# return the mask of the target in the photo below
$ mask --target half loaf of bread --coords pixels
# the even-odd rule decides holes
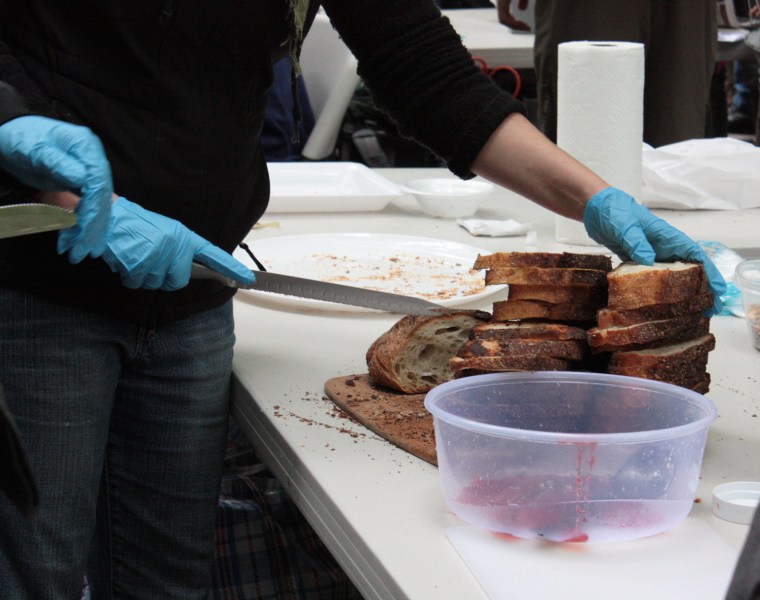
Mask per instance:
[[[432,316],[405,316],[394,324],[392,328],[380,336],[368,349],[366,359],[371,379],[377,384],[406,393],[422,393],[430,390],[436,385],[453,378],[454,374],[449,365],[449,361],[468,338],[472,328],[482,321],[472,314],[465,311],[453,312]]]

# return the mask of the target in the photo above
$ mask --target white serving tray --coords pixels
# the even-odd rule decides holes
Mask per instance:
[[[270,201],[266,213],[351,212],[376,211],[382,210],[390,200],[404,194],[396,184],[379,175],[363,164],[351,162],[273,162],[268,164],[270,180]]]

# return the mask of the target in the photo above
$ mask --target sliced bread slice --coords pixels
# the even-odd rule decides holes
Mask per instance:
[[[499,339],[528,339],[539,340],[543,339],[554,340],[580,340],[586,343],[586,329],[566,324],[546,321],[529,321],[525,322],[501,322],[481,323],[472,328],[471,337],[476,338]]]
[[[509,284],[508,300],[538,300],[558,304],[564,303],[581,304],[590,304],[600,308],[606,305],[607,299],[606,286],[585,286],[531,285]]]
[[[649,321],[666,319],[689,313],[700,313],[713,306],[714,298],[712,292],[706,292],[679,302],[650,305],[632,309],[620,309],[602,308],[597,314],[597,325],[602,328],[617,326],[626,326]]]
[[[610,367],[645,373],[649,370],[656,369],[670,368],[674,370],[681,370],[691,365],[706,365],[708,353],[715,349],[715,337],[709,333],[698,338],[675,344],[670,344],[650,349],[613,352],[610,356]]]
[[[664,304],[685,301],[709,290],[702,263],[676,261],[671,263],[656,262],[651,267],[630,262],[622,263],[607,275],[608,291],[608,308],[621,309],[634,309],[650,305]]]
[[[606,255],[580,254],[571,253],[525,252],[498,252],[488,255],[479,255],[474,264],[473,269],[497,269],[507,267],[571,268],[596,269],[610,272],[612,267],[611,258]]]
[[[450,366],[458,376],[462,376],[463,372],[490,372],[523,371],[569,370],[571,361],[556,358],[541,356],[510,355],[504,356],[473,357],[469,358],[455,357],[450,360]]]
[[[493,303],[492,317],[493,321],[509,321],[521,319],[538,319],[554,321],[585,322],[593,322],[596,316],[598,306],[582,304],[556,304],[535,300],[506,300]]]
[[[594,352],[606,351],[610,352],[651,348],[678,343],[706,335],[709,331],[709,319],[697,313],[685,315],[669,319],[648,322],[627,326],[603,328],[594,327],[588,330],[587,335],[589,345]]]
[[[543,356],[575,361],[582,361],[588,353],[588,347],[586,341],[576,340],[540,340],[518,339],[487,339],[471,338],[461,347],[456,356],[463,358],[511,355],[534,356]]]
[[[551,268],[529,267],[500,267],[486,271],[485,278],[486,285],[506,284],[531,285],[548,285],[571,286],[577,285],[598,286],[606,285],[608,272],[603,270],[576,268]]]

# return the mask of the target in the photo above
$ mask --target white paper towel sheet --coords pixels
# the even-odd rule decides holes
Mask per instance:
[[[446,535],[491,600],[555,599],[560,600],[722,600],[729,584],[738,555],[707,523],[695,518],[688,518],[670,531],[644,539],[593,544],[560,544],[503,538],[462,522],[447,528]]]
[[[557,144],[608,182],[611,186],[619,188],[636,198],[640,195],[642,184],[642,170],[644,62],[644,45],[639,43],[578,41],[560,44],[558,50],[557,131]],[[569,244],[596,245],[586,233],[582,223],[557,216],[556,235],[558,241]]]

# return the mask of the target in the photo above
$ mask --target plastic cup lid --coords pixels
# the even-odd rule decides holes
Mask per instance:
[[[760,501],[760,482],[732,482],[716,486],[713,491],[712,511],[716,516],[728,521],[741,524],[750,524]]]

